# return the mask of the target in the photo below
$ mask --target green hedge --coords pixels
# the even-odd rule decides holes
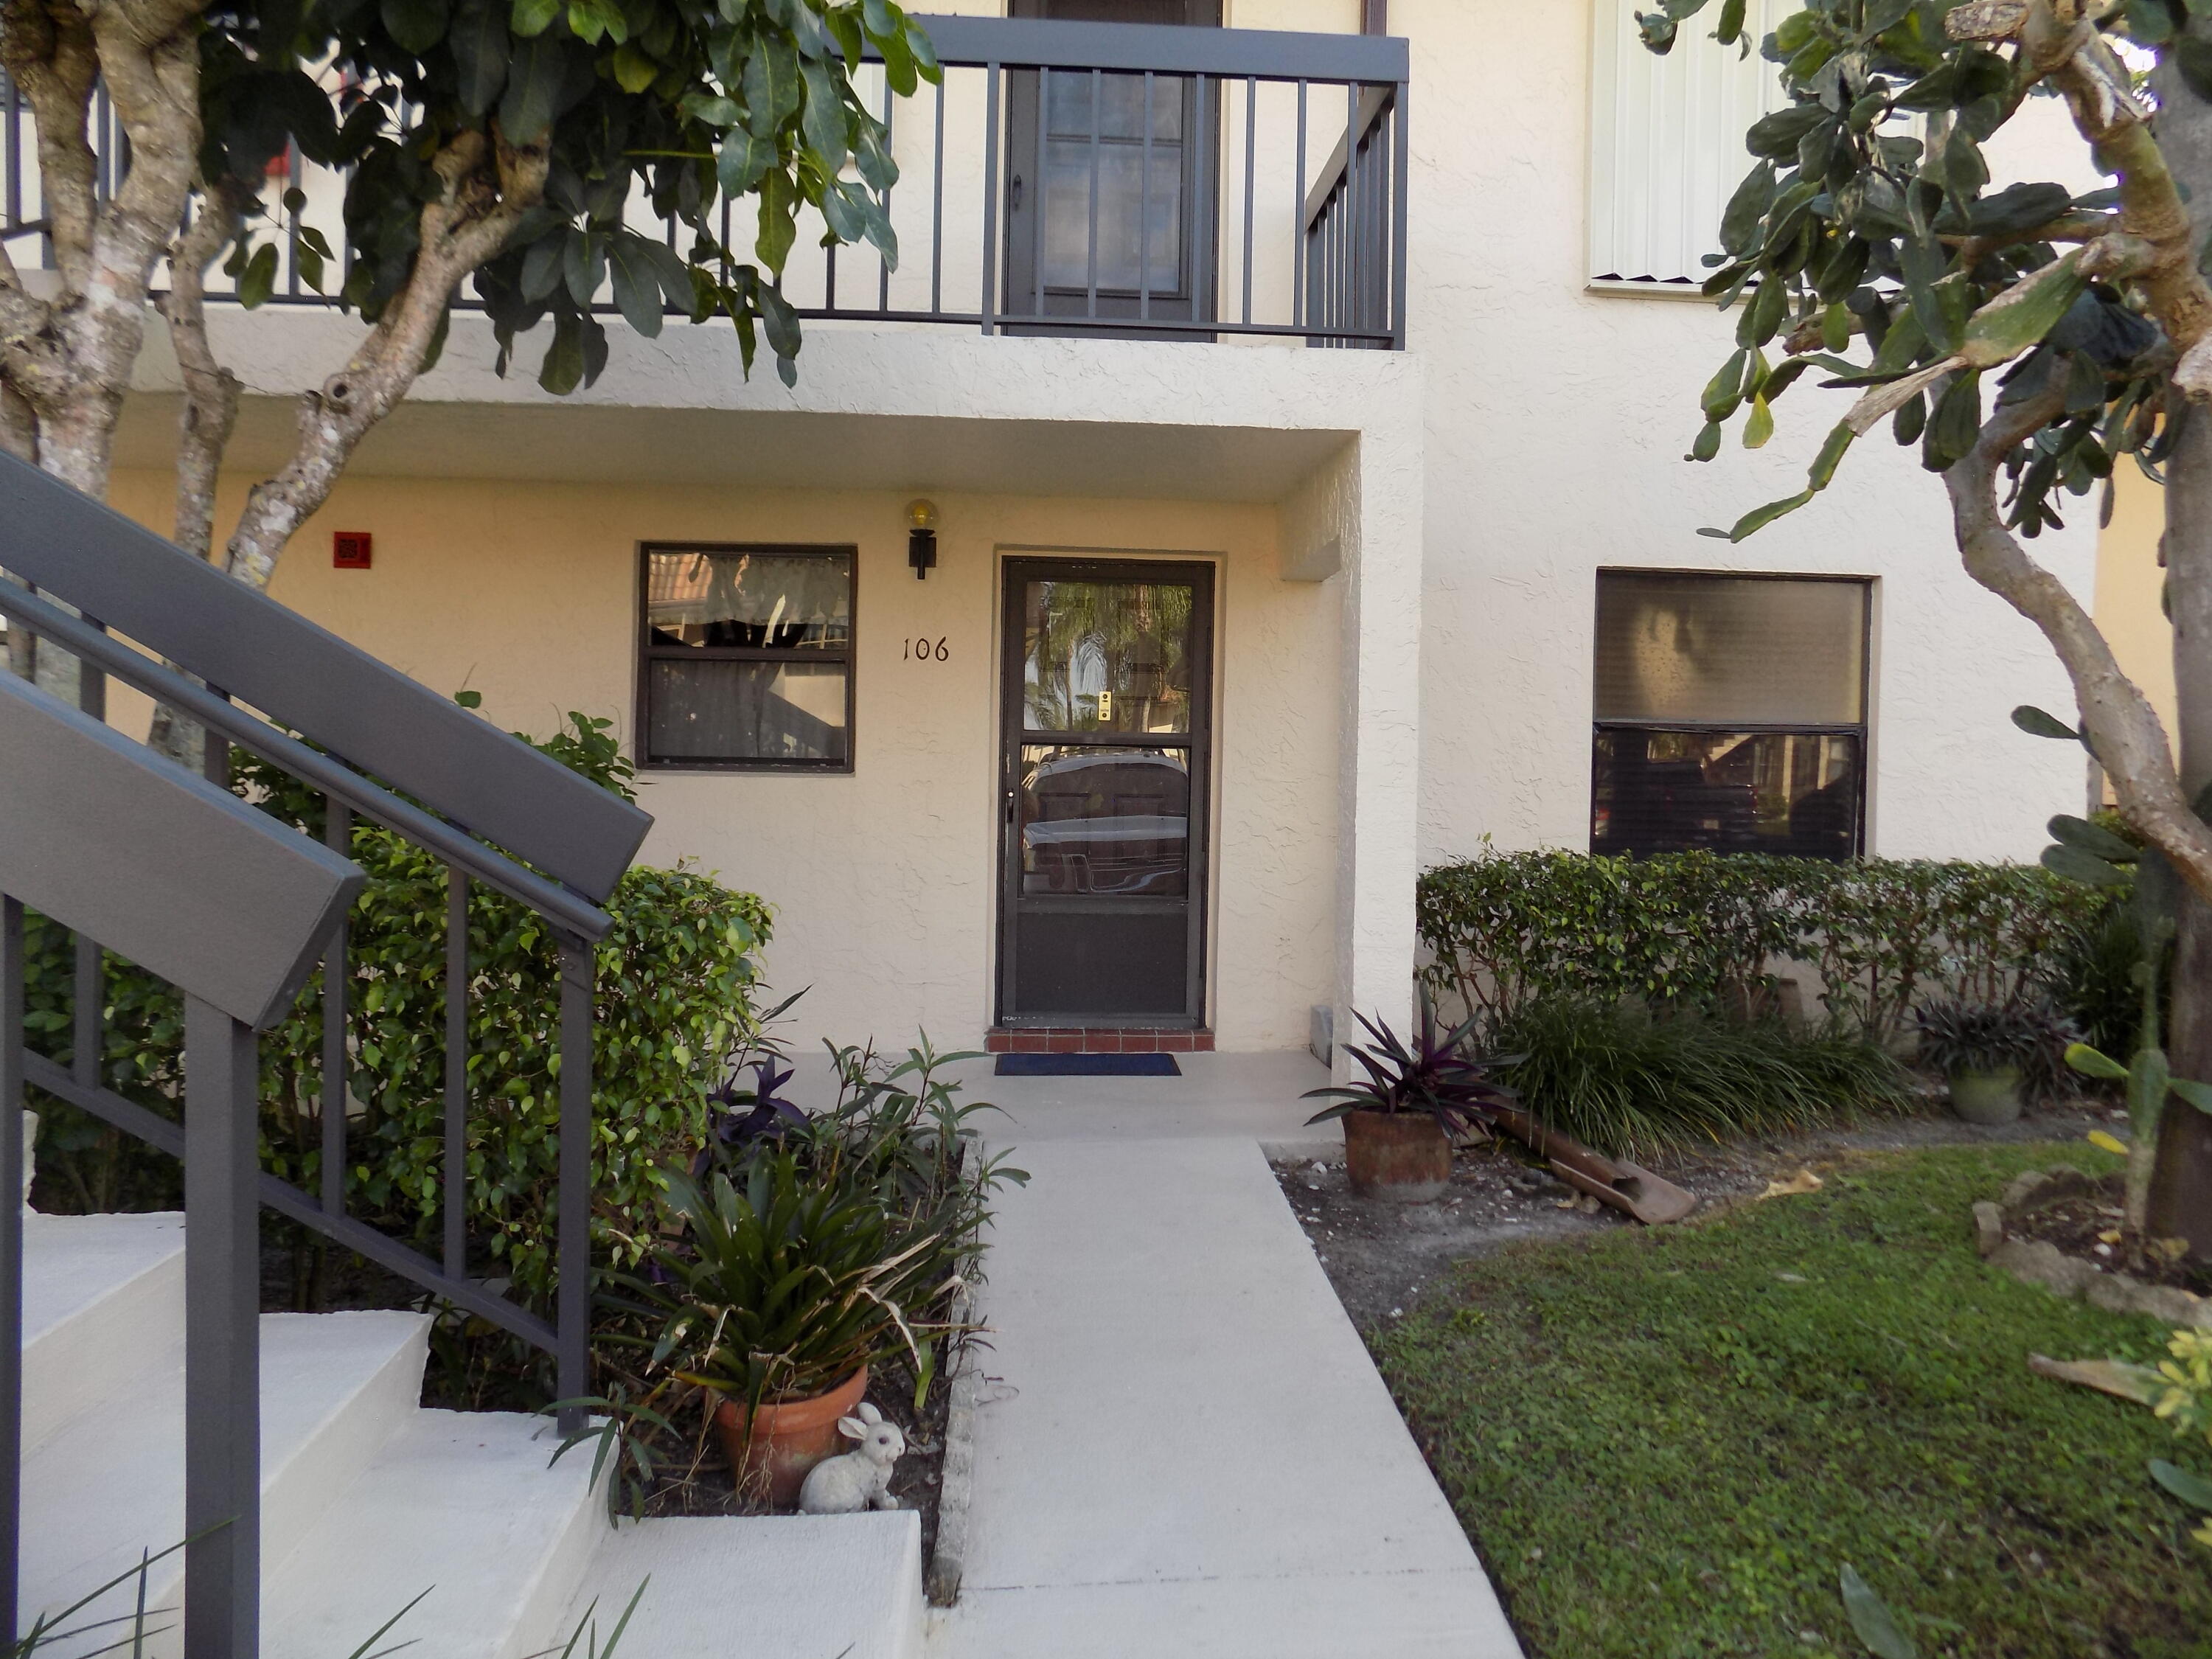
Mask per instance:
[[[615,927],[597,947],[592,1188],[599,1239],[648,1233],[665,1166],[708,1139],[707,1099],[734,1040],[753,1029],[759,954],[771,931],[766,905],[695,870],[633,868],[606,902]],[[349,1212],[435,1254],[443,1178],[446,877],[438,860],[387,831],[357,828],[351,852],[368,879],[349,921],[351,1117],[346,1183]],[[470,896],[468,1214],[474,1265],[510,1280],[524,1301],[543,1304],[552,1284],[558,1111],[558,970],[552,938],[534,913],[477,885]],[[49,1207],[154,1207],[179,1201],[175,1162],[52,1098],[39,1098],[40,1202]],[[319,970],[287,1020],[261,1039],[263,1166],[311,1192],[319,1190],[322,1003]],[[122,1095],[173,1119],[182,1077],[182,1000],[165,983],[112,954],[107,958],[103,1080]],[[58,1060],[70,1059],[74,951],[64,929],[32,916],[27,1024],[33,1043]],[[240,779],[267,810],[320,836],[320,802],[276,775],[247,764]]]
[[[1640,999],[1654,1006],[1719,1013],[1759,1007],[1771,996],[1782,958],[1813,965],[1830,1013],[1881,1042],[1899,1036],[1914,1003],[1942,994],[2003,1006],[2046,994],[2069,952],[2116,901],[2111,892],[2063,880],[2033,866],[1875,860],[1844,862],[1694,852],[1633,859],[1552,851],[1485,855],[1430,869],[1418,884],[1418,925],[1432,959],[1424,975],[1438,993],[1456,994],[1492,1026],[1539,998]]]

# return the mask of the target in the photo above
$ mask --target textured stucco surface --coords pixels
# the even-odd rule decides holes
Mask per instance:
[[[1836,489],[1740,547],[1694,533],[1802,488],[1804,469],[1842,404],[1808,380],[1777,406],[1779,435],[1756,454],[1730,446],[1709,466],[1683,462],[1697,423],[1696,393],[1731,348],[1734,320],[1696,304],[1586,293],[1581,159],[1585,139],[1591,7],[1574,3],[1530,8],[1498,0],[1393,0],[1391,26],[1413,41],[1412,346],[1426,369],[1422,859],[1472,853],[1486,833],[1500,846],[1587,846],[1595,572],[1603,565],[1846,573],[1878,578],[1871,850],[1897,856],[2033,857],[2050,812],[2078,810],[2082,785],[2078,756],[2015,732],[2006,717],[2018,702],[2070,707],[2067,683],[2037,631],[1964,574],[1952,545],[1942,488],[1882,433],[1850,455]],[[2086,599],[2094,577],[2094,507],[2081,502],[2066,534],[2042,538],[2036,550]]]
[[[1217,821],[1211,957],[1218,1040],[1224,1048],[1297,1047],[1311,1003],[1335,1000],[1332,942],[1337,932],[1340,636],[1346,583],[1286,582],[1278,576],[1275,514],[1268,507],[941,495],[940,566],[926,583],[907,571],[900,495],[378,478],[349,480],[280,567],[274,593],[440,690],[478,690],[487,719],[543,734],[570,708],[616,718],[627,742],[633,718],[637,543],[684,538],[853,544],[858,547],[856,771],[846,776],[653,772],[641,782],[641,801],[658,819],[642,856],[659,864],[689,858],[774,902],[781,918],[768,968],[780,992],[811,987],[793,1029],[808,1048],[818,1036],[905,1044],[922,1025],[941,1043],[973,1043],[990,1018],[995,893],[995,586],[999,557],[1019,550],[1194,556],[1218,564]],[[325,550],[336,527],[372,532],[377,563],[368,573],[333,570]],[[158,523],[167,481],[144,472],[118,480],[117,503]],[[908,660],[902,646],[913,637],[947,641],[948,662]]]

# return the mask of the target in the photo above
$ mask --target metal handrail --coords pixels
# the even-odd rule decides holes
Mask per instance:
[[[1409,43],[1396,37],[921,14],[939,63],[969,76],[957,95],[982,122],[981,179],[970,185],[975,157],[946,149],[951,80],[902,104],[884,83],[878,119],[903,134],[911,120],[921,136],[897,142],[905,177],[879,198],[903,245],[927,242],[926,284],[860,246],[801,252],[781,285],[787,303],[808,319],[966,325],[986,332],[1085,332],[1192,339],[1243,335],[1323,345],[1403,348],[1405,340]],[[1027,281],[1016,274],[1039,215],[1019,234],[1021,149],[1033,137],[1013,118],[1019,81],[1086,72],[1092,76],[1164,78],[1189,89],[1200,143],[1189,172],[1180,289],[1166,296],[1152,284],[1150,212],[1143,216],[1139,276],[1099,302],[1103,230],[1094,210],[1089,228],[1089,283],[1046,292],[1032,249]],[[13,118],[0,124],[0,172],[17,201],[0,219],[0,235],[24,228],[18,175],[27,153]],[[271,304],[324,304],[291,258],[303,219],[295,212],[279,248],[283,267]],[[1339,118],[1350,131],[1316,182],[1307,176],[1309,95],[1328,139]],[[1295,157],[1289,97],[1279,94],[1280,131],[1263,131],[1254,116],[1261,88],[1295,88]],[[1255,226],[1255,197],[1289,214],[1282,236]],[[736,214],[724,203],[720,236],[743,254]],[[1255,178],[1254,143],[1264,147],[1272,175]],[[605,289],[590,308],[610,316],[618,310]],[[313,184],[295,156],[288,182]],[[1273,173],[1292,169],[1279,204]],[[480,296],[461,294],[457,309],[482,309]],[[1236,304],[1220,291],[1242,270]],[[321,227],[337,243],[343,228],[325,216]],[[1228,165],[1240,128],[1243,165]],[[675,246],[680,230],[672,220],[660,226]],[[1158,165],[1146,140],[1146,179]]]
[[[345,806],[422,845],[486,885],[538,911],[588,940],[598,941],[612,927],[611,918],[602,909],[374,782],[327,754],[318,750],[95,627],[13,583],[0,581],[0,613],[152,698],[173,708],[337,799]]]

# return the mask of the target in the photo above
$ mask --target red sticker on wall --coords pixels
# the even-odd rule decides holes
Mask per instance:
[[[369,569],[372,562],[372,536],[368,532],[340,532],[333,533],[333,566],[337,568],[352,569]]]

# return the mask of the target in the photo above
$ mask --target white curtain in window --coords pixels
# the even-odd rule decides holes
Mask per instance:
[[[1646,51],[1637,31],[1635,13],[1656,9],[1656,0],[1594,0],[1589,276],[1596,278],[1697,285],[1711,274],[1701,258],[1718,249],[1718,228],[1728,199],[1752,164],[1743,136],[1758,117],[1785,103],[1778,67],[1753,52],[1747,58],[1710,40],[1716,6],[1685,22],[1672,52],[1662,58]],[[1753,0],[1750,11],[1760,39],[1786,15],[1802,9],[1802,0]]]

